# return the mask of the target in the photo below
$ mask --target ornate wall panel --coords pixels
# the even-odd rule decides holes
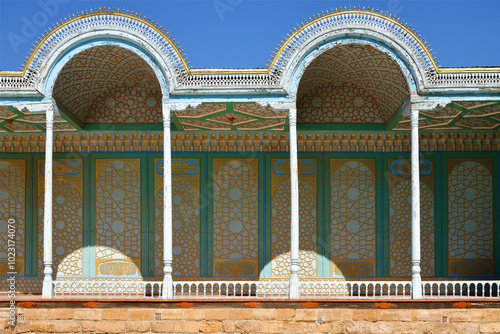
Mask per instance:
[[[200,277],[200,159],[172,159],[172,180],[173,224],[173,275],[185,277],[189,276],[196,277]],[[154,260],[155,265],[154,276],[163,277],[163,160],[158,158],[155,162],[155,219]]]
[[[329,123],[384,123],[386,116],[377,102],[367,91],[350,83],[332,82],[316,86],[306,93],[298,104],[299,113],[298,118],[298,123],[314,123],[318,124]]]
[[[108,89],[101,93],[94,102],[85,123],[110,123],[117,124],[136,123],[141,124],[162,123],[162,117],[161,92],[141,84],[123,83]]]
[[[82,251],[83,245],[82,241],[83,233],[83,171],[81,159],[62,160],[54,158],[53,165],[53,252],[53,269],[56,277],[73,276],[82,276]],[[44,220],[45,160],[39,159],[37,168],[38,186],[38,275],[43,277],[43,240]]]
[[[25,159],[1,159],[0,162],[0,276],[6,275],[7,273],[12,271],[8,266],[9,244],[8,219],[15,219],[15,224],[16,230],[15,234],[16,260],[16,270],[14,270],[24,276],[25,240],[25,198],[26,163]]]
[[[96,275],[101,276],[136,276],[140,274],[141,238],[141,185],[140,158],[123,158],[121,159],[96,159],[95,204],[95,234],[96,256]]]
[[[271,172],[271,234],[272,277],[290,277],[290,218],[291,191],[290,186],[290,165],[289,160],[277,159],[271,159]],[[306,277],[317,277],[317,271],[317,168],[315,159],[299,159],[299,199],[300,225],[299,276]]]
[[[395,277],[406,277],[411,276],[411,167],[410,160],[404,159],[389,159],[389,199],[390,261],[389,268],[390,276]],[[434,242],[434,192],[434,159],[420,160],[420,180],[421,218],[421,262],[422,276],[435,276],[434,253],[435,249]]]
[[[258,188],[258,158],[213,158],[213,270],[214,276],[258,276],[258,201]]]
[[[455,276],[481,276],[492,275],[493,254],[493,159],[449,158],[448,163],[448,234],[449,274]]]
[[[375,276],[376,238],[376,174],[375,159],[330,159],[330,234],[331,275],[348,277],[357,276]]]

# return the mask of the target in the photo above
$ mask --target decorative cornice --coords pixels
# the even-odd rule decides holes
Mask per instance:
[[[172,152],[289,152],[289,141],[288,134],[284,132],[280,133],[206,132],[202,133],[174,132],[171,138],[171,146]],[[299,132],[297,142],[298,152],[410,152],[411,139],[408,132],[395,134],[387,132],[361,133],[329,132],[307,133]],[[121,133],[114,133],[86,133],[58,134],[54,136],[54,153],[121,152],[163,152],[163,132]],[[492,132],[420,132],[420,151],[425,152],[456,151],[500,151],[500,132],[491,133]],[[44,135],[9,135],[0,136],[0,153],[42,153],[45,149]]]

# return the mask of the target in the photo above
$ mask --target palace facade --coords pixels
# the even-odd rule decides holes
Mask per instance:
[[[132,12],[107,8],[83,12],[61,22],[39,40],[20,72],[0,72],[0,266],[0,275],[17,272],[16,291],[20,294],[41,294],[43,298],[111,296],[172,299],[221,297],[302,298],[356,298],[389,296],[396,298],[499,297],[500,255],[499,243],[500,205],[500,68],[442,68],[420,36],[397,18],[373,11],[355,9],[327,12],[290,31],[265,69],[193,69],[174,38],[156,23]],[[9,249],[9,235],[15,239],[15,257]],[[10,291],[6,279],[0,283],[3,292]]]

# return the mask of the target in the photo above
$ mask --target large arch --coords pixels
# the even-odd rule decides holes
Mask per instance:
[[[175,89],[178,79],[189,72],[186,60],[176,44],[163,32],[162,28],[137,15],[106,9],[88,13],[83,13],[62,23],[41,39],[30,56],[23,71],[24,77],[46,96],[53,83],[58,72],[70,58],[80,51],[98,44],[112,44],[127,48],[135,52],[142,58],[151,65],[157,74],[160,83],[164,82],[165,94]]]
[[[300,67],[296,74],[301,76],[298,86],[292,86],[298,109],[298,122],[315,124],[338,123],[359,123],[386,124],[393,115],[405,105],[411,94],[415,94],[416,87],[413,78],[410,73],[402,64],[372,43],[353,39],[345,39],[328,45],[315,54],[307,58],[307,66]]]
[[[283,42],[270,65],[270,73],[280,75],[280,85],[291,95],[296,94],[299,81],[307,66],[311,62],[322,53],[338,44],[345,43],[368,43],[378,48],[393,58],[401,67],[407,77],[410,86],[414,85],[412,93],[422,90],[427,84],[429,75],[436,72],[438,68],[428,49],[417,34],[395,19],[382,14],[361,10],[350,10],[338,12],[332,12],[314,19],[297,29]]]
[[[148,107],[154,107],[155,110],[151,111],[155,120],[149,119],[142,122],[132,121],[132,123],[161,123],[161,104],[162,96],[168,96],[170,87],[161,68],[143,51],[129,44],[112,40],[92,40],[70,51],[56,63],[44,84],[44,97],[53,97],[60,103],[83,124],[90,123],[110,123],[110,120],[103,120],[103,117],[95,116],[90,114],[99,114],[102,108],[94,108],[99,99],[104,103],[107,97],[116,97],[114,93],[122,86],[133,84],[140,90],[148,95],[139,101],[146,106],[147,98],[154,98],[153,104]],[[109,105],[107,112],[113,112],[113,106]],[[119,123],[131,123],[127,120],[122,119]],[[137,95],[142,95],[131,92],[130,98]],[[95,119],[88,122],[87,119]],[[137,102],[133,105],[138,107]]]

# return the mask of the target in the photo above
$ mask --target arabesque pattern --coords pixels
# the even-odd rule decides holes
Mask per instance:
[[[362,276],[375,275],[376,231],[376,180],[375,159],[330,159],[330,237],[331,271],[332,275],[336,275],[334,266],[347,260],[354,260],[371,264],[372,272],[367,274],[363,272],[351,273],[351,276]],[[361,265],[358,270],[367,267]]]
[[[214,267],[216,262],[232,262],[244,260],[252,260],[255,265],[258,259],[258,218],[259,210],[258,199],[259,195],[258,188],[259,184],[258,165],[258,158],[213,158],[213,251]],[[230,276],[239,276],[243,274],[236,271]],[[254,268],[256,276],[258,268]]]
[[[386,113],[382,111],[376,100],[365,90],[356,86],[351,83],[331,82],[313,87],[299,100],[298,107],[298,123],[314,123],[318,124],[331,123],[384,123],[386,118]]]
[[[53,221],[53,268],[55,277],[76,276],[81,276],[83,272],[82,254],[83,244],[83,172],[81,159],[67,160],[54,159],[53,164],[53,213],[52,217]],[[38,275],[43,276],[43,244],[44,218],[44,179],[44,160],[38,160],[38,174],[38,266]]]
[[[290,168],[288,160],[280,166],[284,168],[275,168],[275,162],[283,162],[286,160],[276,159],[271,159],[272,170],[271,189],[271,248],[272,266],[271,268],[273,277],[289,277],[290,273],[290,251],[291,247],[290,208],[291,202],[290,197],[291,193],[289,172]],[[302,169],[304,159],[299,159],[299,213],[300,217],[299,248],[299,276],[304,277],[317,277],[317,271],[317,171],[316,160],[307,159],[313,165],[306,165],[311,169]],[[304,171],[308,172],[306,175]]]
[[[189,168],[176,168],[176,162],[180,162],[184,159],[172,159],[172,200],[173,204],[172,208],[173,240],[173,275],[185,277],[200,277],[200,178],[199,159],[191,159],[190,162],[196,164],[196,170]],[[155,167],[155,233],[154,250],[155,266],[154,275],[158,277],[163,277],[163,251],[164,247],[163,230],[163,159],[155,159],[155,166],[161,166],[161,169]]]
[[[95,209],[96,251],[96,261],[102,260],[121,259],[140,261],[141,237],[141,201],[140,158],[125,158],[123,159],[96,159]]]
[[[115,87],[126,84],[141,84],[156,92],[162,92],[154,70],[141,58],[131,51],[115,46],[99,46],[83,51],[71,59],[62,69],[54,86],[53,96],[82,122],[90,119],[95,122],[93,113],[97,112],[92,106],[95,100],[99,104],[99,97]],[[128,95],[129,100],[134,96]],[[121,108],[118,104],[117,108]]]
[[[492,260],[493,254],[493,165],[492,159],[484,158],[449,158],[448,163],[448,228],[449,260]]]
[[[93,103],[85,123],[105,123],[122,124],[126,123],[147,124],[162,123],[162,102],[161,92],[142,84],[124,83],[108,89],[101,93]]]
[[[403,160],[389,159],[389,165],[394,162],[398,167],[390,168],[389,173],[389,254],[390,259],[389,270],[391,277],[411,277],[411,176],[409,164],[409,160]],[[435,222],[434,211],[434,162],[430,159],[426,159],[424,165],[424,161],[420,161],[421,234],[421,275],[425,277],[431,277],[435,275],[435,271],[434,254],[435,250],[434,235],[434,226]]]
[[[362,122],[371,123],[384,123],[402,106],[410,94],[407,81],[400,67],[391,57],[372,46],[361,44],[350,44],[346,45],[339,45],[319,55],[307,68],[301,79],[297,93],[298,109],[299,118],[308,123],[320,123],[321,119],[310,118],[308,111],[317,112],[321,109],[323,114],[331,114],[340,120],[336,122],[358,123]]]

